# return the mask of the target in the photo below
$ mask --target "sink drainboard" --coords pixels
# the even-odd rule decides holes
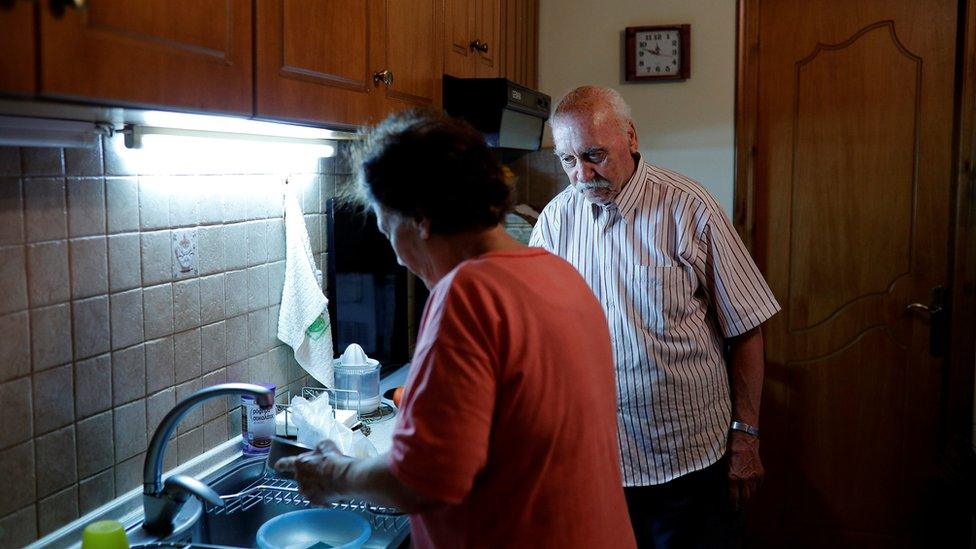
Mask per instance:
[[[205,510],[207,515],[212,517],[227,516],[248,511],[256,506],[275,505],[283,505],[306,508],[311,506],[310,502],[300,494],[296,481],[279,477],[272,470],[254,481],[239,492],[221,496],[225,503],[224,508],[207,504]],[[330,505],[332,508],[357,512],[369,521],[375,531],[397,533],[407,526],[409,519],[395,508],[376,506],[363,501],[354,500],[334,503]]]

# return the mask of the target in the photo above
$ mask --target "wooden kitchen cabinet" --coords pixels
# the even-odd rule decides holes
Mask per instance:
[[[500,76],[501,0],[445,0],[445,28],[444,73],[452,76],[463,77],[491,78]]]
[[[36,91],[36,38],[34,22],[35,3],[25,0],[15,0],[8,5],[0,3],[0,53],[0,87],[0,91],[13,94],[28,95]]]
[[[378,120],[390,112],[412,106],[440,105],[441,72],[442,62],[438,60],[439,0],[257,0],[257,60],[256,115],[265,118],[354,126]]]
[[[539,0],[503,0],[502,19],[502,53],[501,72],[502,76],[519,84],[533,89],[537,89],[538,69],[538,24]]]
[[[40,62],[40,94],[46,97],[83,100],[115,105],[160,106],[241,114],[252,113],[252,2],[248,0],[87,0],[81,9],[55,7],[72,2],[39,2]]]

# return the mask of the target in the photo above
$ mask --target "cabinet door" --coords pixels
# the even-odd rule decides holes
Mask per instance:
[[[382,0],[257,0],[257,60],[256,113],[259,117],[345,125],[359,125],[369,120],[371,91],[373,87],[373,66],[377,53],[373,50],[382,25]]]
[[[474,51],[474,76],[481,78],[491,78],[500,76],[499,65],[500,38],[501,0],[475,0],[476,12],[476,19],[474,25],[476,35],[472,38],[479,41],[486,46],[487,51]]]
[[[376,94],[382,101],[376,112],[379,117],[398,110],[413,107],[439,107],[441,103],[441,76],[443,72],[439,26],[441,4],[439,0],[386,0],[384,36],[385,68],[393,73],[393,85],[380,87],[381,92]]]
[[[537,85],[538,27],[538,0],[504,0],[503,5],[502,32],[501,75],[519,84],[535,89]]]
[[[444,73],[458,77],[473,77],[475,72],[470,45],[475,38],[475,0],[445,0],[445,38]]]
[[[249,114],[252,110],[252,2],[244,0],[89,0],[85,9],[67,9],[58,14],[47,1],[40,3],[40,92],[49,97],[79,99],[126,105],[161,106]]]
[[[36,73],[36,59],[34,14],[35,4],[24,0],[16,0],[8,7],[0,7],[0,52],[6,52],[0,55],[0,90],[6,93],[29,94],[35,91]]]

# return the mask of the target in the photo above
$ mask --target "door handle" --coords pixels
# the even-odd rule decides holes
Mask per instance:
[[[930,329],[930,354],[934,357],[940,357],[944,355],[948,340],[949,317],[947,309],[946,298],[947,290],[941,286],[936,286],[931,293],[931,303],[928,305],[916,302],[906,306],[906,312],[920,314],[927,317]]]
[[[480,39],[476,39],[469,44],[469,48],[473,51],[478,51],[484,54],[487,54],[489,50],[489,46],[486,42],[482,42]]]
[[[88,0],[50,0],[49,4],[53,15],[57,18],[59,18],[63,16],[67,9],[84,10],[88,8]]]
[[[382,83],[388,86],[392,86],[394,81],[394,75],[392,71],[386,68],[385,70],[374,73],[373,78],[374,85],[378,86]]]

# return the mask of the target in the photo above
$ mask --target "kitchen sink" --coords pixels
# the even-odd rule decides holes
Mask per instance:
[[[227,504],[223,507],[206,504],[196,523],[185,532],[162,540],[156,544],[146,544],[141,547],[179,547],[188,548],[226,547],[245,548],[256,547],[256,533],[262,524],[279,515],[312,506],[298,493],[295,481],[283,478],[267,466],[264,458],[240,458],[205,480]],[[353,501],[333,504],[334,508],[352,511],[364,517],[371,525],[373,531],[364,548],[396,548],[407,545],[406,539],[409,532],[409,518],[393,509],[372,506],[364,502]]]

